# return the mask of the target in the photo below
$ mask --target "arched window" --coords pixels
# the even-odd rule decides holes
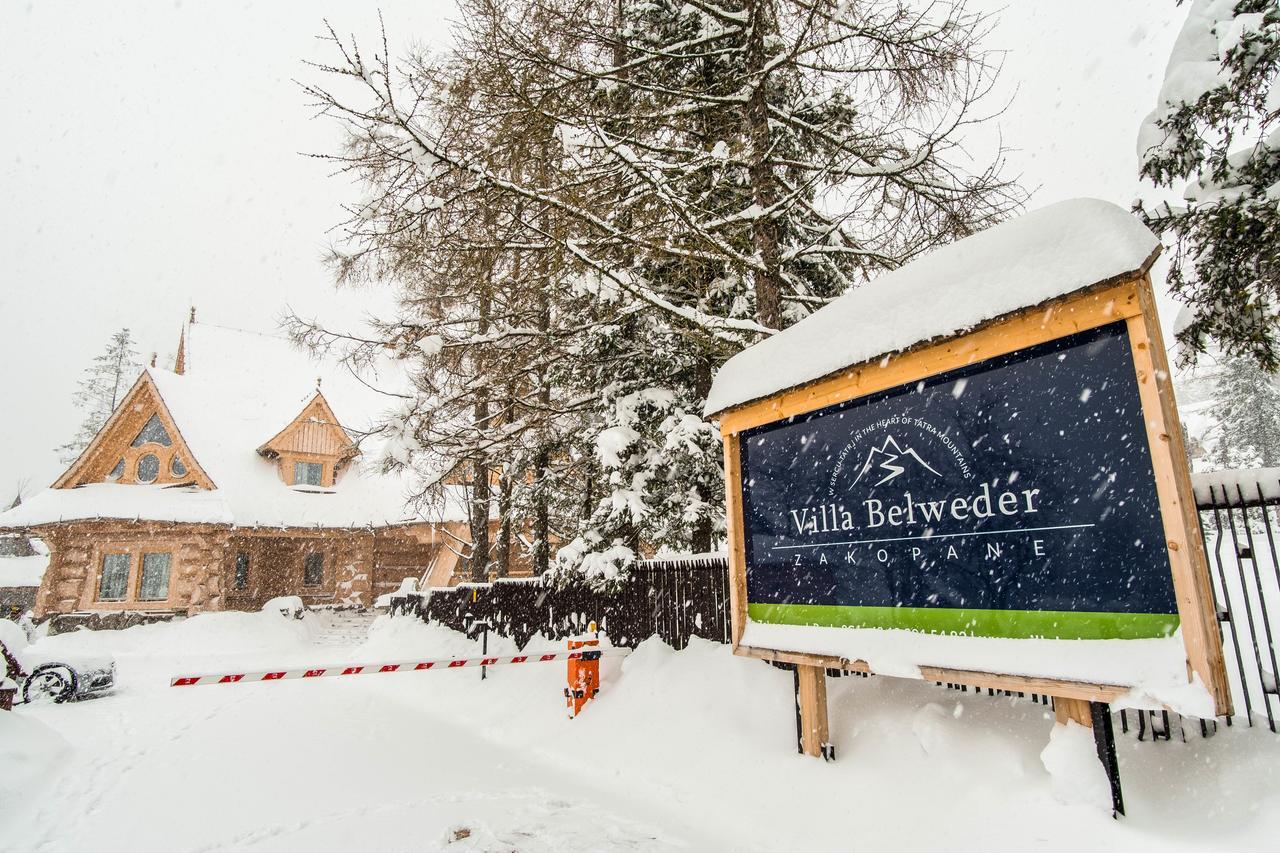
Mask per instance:
[[[139,483],[152,483],[158,478],[160,470],[160,462],[156,455],[152,454],[145,454],[138,459],[136,477]]]
[[[145,423],[127,448],[122,449],[122,458],[109,473],[104,476],[105,481],[126,484],[154,484],[165,485],[191,482],[199,476],[198,462],[190,455],[189,449],[181,444],[179,436],[169,430],[159,411],[153,410],[149,413],[143,412]],[[109,461],[108,457],[102,459],[104,469]]]

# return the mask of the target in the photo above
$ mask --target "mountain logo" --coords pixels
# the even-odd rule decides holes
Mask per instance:
[[[883,474],[879,480],[872,484],[872,488],[890,482],[907,471],[907,463],[911,463],[937,476],[941,476],[939,472],[927,463],[910,447],[903,449],[890,434],[880,447],[872,447],[853,484],[855,485],[868,475],[873,477]]]

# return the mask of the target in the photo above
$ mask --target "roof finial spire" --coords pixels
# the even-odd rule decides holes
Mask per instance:
[[[157,364],[157,360],[158,354],[153,351],[150,361],[150,368],[156,368]]]
[[[318,393],[321,387],[322,377],[318,376],[316,378],[316,389]]]
[[[180,335],[180,339],[175,360],[174,372],[179,375],[185,375],[185,363],[186,359],[185,350],[185,335],[186,327],[184,326]]]
[[[196,322],[196,308],[193,304],[190,308],[189,322],[192,323]]]

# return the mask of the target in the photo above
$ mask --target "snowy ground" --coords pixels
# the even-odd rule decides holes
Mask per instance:
[[[980,697],[887,678],[832,680],[830,703],[838,760],[830,765],[795,755],[790,675],[702,641],[677,654],[653,639],[624,661],[606,658],[603,694],[572,722],[563,713],[564,664],[495,668],[483,684],[474,670],[171,689],[169,675],[225,668],[469,654],[477,647],[456,633],[408,619],[378,620],[365,643],[345,649],[326,644],[325,615],[294,621],[271,614],[222,613],[171,624],[47,638],[39,646],[116,654],[121,684],[110,697],[58,706],[23,706],[0,717],[0,848],[9,851],[353,851],[724,851],[925,850],[1013,845],[1018,849],[1271,850],[1280,827],[1280,739],[1263,729],[1225,729],[1213,739],[1153,744],[1121,739],[1120,759],[1130,817],[1119,822],[1089,805],[1061,801],[1039,757],[1052,729],[1044,708],[1026,701]]]

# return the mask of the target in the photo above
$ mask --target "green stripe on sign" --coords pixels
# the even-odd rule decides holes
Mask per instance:
[[[748,603],[748,615],[751,620],[764,623],[806,626],[899,629],[929,633],[1011,638],[1086,639],[1133,639],[1167,637],[1179,627],[1179,616],[1171,614],[1008,610]]]

